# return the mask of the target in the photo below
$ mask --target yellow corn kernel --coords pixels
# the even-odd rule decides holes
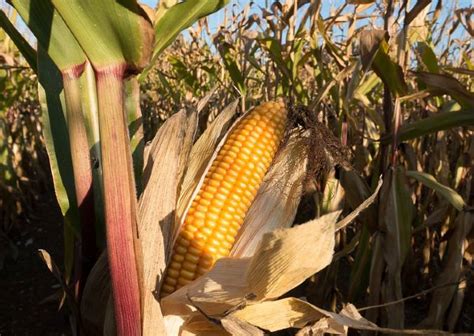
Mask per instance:
[[[207,272],[213,265],[218,258],[228,255],[233,245],[239,229],[243,222],[246,214],[254,199],[284,134],[287,115],[283,102],[267,102],[254,109],[241,119],[231,131],[216,157],[205,177],[204,181],[187,214],[173,250],[172,262],[166,272],[164,283],[162,290],[162,297],[169,294]]]

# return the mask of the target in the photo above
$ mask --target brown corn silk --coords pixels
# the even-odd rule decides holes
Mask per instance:
[[[210,270],[217,259],[228,256],[247,212],[254,199],[266,173],[270,166],[285,132],[287,117],[287,112],[283,101],[263,103],[245,115],[232,129],[209,169],[202,184],[187,213],[174,247],[161,292],[162,296],[166,296]]]

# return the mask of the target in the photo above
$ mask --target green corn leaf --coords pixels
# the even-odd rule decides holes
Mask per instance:
[[[42,48],[47,51],[48,54],[61,71],[84,63],[86,59],[85,55],[74,37],[58,13],[54,8],[50,1],[14,0],[9,0],[34,34]]]
[[[392,93],[398,96],[404,96],[407,92],[407,86],[404,79],[403,72],[400,66],[391,60],[390,56],[388,54],[388,46],[387,42],[383,41],[382,42],[372,64],[372,67],[375,72],[389,88]]]
[[[56,66],[42,48],[39,48],[38,53],[39,100],[42,111],[43,133],[53,179],[54,187],[57,200],[64,218],[65,230],[65,240],[64,244],[66,277],[69,278],[72,272],[74,256],[74,236],[78,235],[80,231],[79,217],[75,193],[74,175],[72,169],[72,160],[70,151],[69,138],[65,116],[65,106],[63,94],[62,79],[61,75]]]
[[[417,45],[417,51],[423,64],[425,65],[429,72],[434,73],[439,73],[440,68],[439,70],[438,60],[436,55],[431,47],[425,42],[419,42]]]
[[[456,191],[451,188],[440,183],[436,180],[434,176],[423,172],[413,171],[407,171],[406,175],[415,179],[422,183],[429,188],[434,190],[441,196],[451,203],[457,210],[461,211],[467,206],[463,199]]]
[[[259,40],[264,47],[268,50],[270,56],[287,80],[291,80],[292,76],[291,74],[291,70],[288,66],[286,61],[282,58],[283,53],[280,42],[273,38],[267,37],[269,38],[263,38]]]
[[[127,64],[130,71],[138,71],[142,69],[148,64],[153,37],[151,22],[144,10],[140,7],[136,1],[130,0],[117,1],[111,0],[96,1],[92,0],[51,0],[54,6],[81,46],[96,70],[113,65],[120,65]]]
[[[38,57],[39,83],[39,92],[40,104],[43,112],[44,134],[46,147],[49,157],[57,199],[63,215],[72,218],[69,222],[77,233],[79,229],[79,223],[77,219],[77,212],[74,181],[69,143],[69,137],[66,124],[63,91],[61,74],[47,54],[39,47]]]
[[[401,274],[403,265],[408,254],[411,244],[411,233],[414,209],[409,189],[407,187],[405,175],[403,169],[399,167],[390,169],[384,178],[384,183],[380,195],[379,218],[380,224],[383,234],[383,242],[382,246],[383,255],[386,265],[386,276],[382,285],[382,289],[387,300],[394,301],[402,298],[402,285]],[[404,309],[402,303],[385,308],[389,317],[387,325],[392,328],[397,327],[403,327]]]
[[[153,48],[152,65],[157,57],[178,35],[181,31],[189,27],[201,18],[202,18],[217,11],[223,7],[228,3],[228,0],[216,0],[204,1],[189,0],[180,2],[167,9],[158,19],[155,25],[155,44]]]
[[[225,67],[229,73],[232,80],[237,87],[241,95],[245,97],[246,93],[246,89],[244,80],[245,80],[243,75],[235,58],[231,51],[232,48],[230,44],[224,42],[219,45],[218,49],[222,59]]]
[[[144,136],[142,114],[140,107],[140,87],[136,76],[129,77],[125,84],[125,107],[128,123],[130,138],[130,143],[133,160],[133,166],[137,191],[137,195],[140,195],[142,191],[142,175],[144,163]]]
[[[370,241],[370,234],[368,229],[365,225],[362,227],[362,231],[358,246],[353,266],[351,270],[349,288],[349,292],[348,294],[351,301],[354,302],[360,299],[366,290],[369,282],[370,264],[372,257]]]
[[[98,107],[96,86],[95,75],[91,64],[87,62],[83,73],[80,78],[82,90],[81,91],[84,119],[86,126],[87,136],[89,145],[93,179],[93,184],[94,204],[96,227],[96,244],[101,248],[105,248],[105,226],[103,197],[94,195],[103,195],[102,172],[102,168],[100,148],[100,139],[98,119]]]
[[[454,127],[460,127],[474,125],[474,112],[471,110],[462,110],[459,111],[440,113],[420,120],[415,122],[405,124],[401,127],[399,135],[401,141],[405,141],[436,132],[438,131],[450,129]],[[390,138],[384,138],[382,142],[387,144],[390,140]]]
[[[400,66],[396,63],[392,61],[388,53],[389,46],[385,38],[385,31],[381,30],[371,30],[369,31],[362,31],[360,39],[360,46],[361,58],[364,68],[371,66],[374,71],[395,96],[402,96],[406,94],[407,90],[403,72]]]
[[[3,11],[0,11],[0,26],[8,35],[12,40],[26,61],[35,72],[37,72],[37,53],[20,33],[10,21],[7,16]]]

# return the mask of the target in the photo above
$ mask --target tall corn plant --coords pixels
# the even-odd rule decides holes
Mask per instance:
[[[116,2],[112,1],[14,1],[9,2],[22,17],[38,40],[36,61],[30,54],[24,54],[39,74],[46,127],[45,136],[59,204],[69,227],[65,228],[69,271],[74,267],[76,294],[80,300],[81,288],[91,266],[97,259],[99,247],[103,243],[97,234],[101,221],[105,222],[108,257],[112,283],[117,333],[121,335],[138,335],[142,333],[141,288],[143,261],[137,231],[136,213],[137,191],[132,163],[132,148],[143,151],[140,138],[134,140],[131,147],[128,121],[139,122],[140,113],[137,109],[138,93],[133,77],[151,65],[155,58],[180,32],[198,19],[215,11],[224,5],[225,1],[167,3],[167,7],[160,3],[158,20],[154,21],[152,10],[147,12],[135,1]],[[7,31],[21,49],[26,45],[10,24]],[[135,153],[137,163],[143,162],[143,153]],[[4,28],[9,24],[2,20]]]

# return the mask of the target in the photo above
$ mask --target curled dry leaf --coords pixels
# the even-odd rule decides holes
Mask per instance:
[[[252,257],[247,275],[250,291],[255,295],[255,299],[259,300],[277,298],[297,286],[309,277],[327,266],[331,261],[335,243],[334,238],[335,224],[341,212],[337,211],[326,215],[301,225],[288,229],[281,229],[264,235],[254,256]]]
[[[242,303],[249,292],[247,281],[243,275],[247,272],[250,260],[249,258],[235,259],[223,258],[218,260],[212,269],[205,275],[199,278],[190,284],[179,289],[172,294],[161,300],[164,314],[169,316],[169,314],[186,316],[194,310],[193,306],[198,306],[207,315],[212,316],[222,314],[229,309]]]

